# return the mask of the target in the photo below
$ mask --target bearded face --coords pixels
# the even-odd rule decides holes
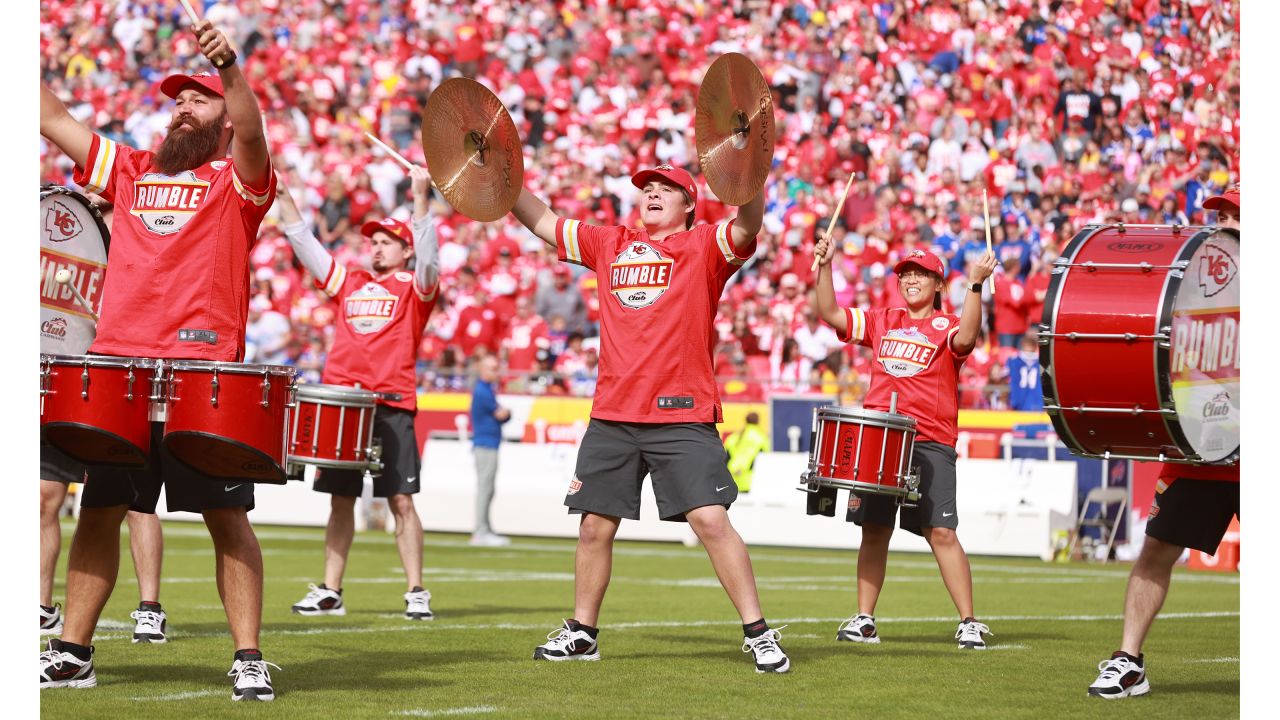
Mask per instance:
[[[155,156],[156,165],[164,174],[171,175],[198,167],[206,162],[218,149],[223,126],[227,118],[225,111],[218,118],[207,123],[202,123],[194,115],[186,114],[176,116],[170,123],[167,134]]]

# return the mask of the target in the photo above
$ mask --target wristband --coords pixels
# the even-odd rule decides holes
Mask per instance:
[[[213,62],[214,67],[218,69],[225,69],[235,64],[237,57],[236,53],[233,51],[229,51],[229,55],[224,57],[223,61],[221,63],[217,62]]]

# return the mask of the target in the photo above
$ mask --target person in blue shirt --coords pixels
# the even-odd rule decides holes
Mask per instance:
[[[997,244],[995,248],[995,254],[1002,265],[1007,258],[1017,258],[1019,262],[1017,274],[1019,278],[1025,280],[1030,271],[1035,249],[1024,236],[1024,228],[1021,222],[1015,217],[1008,217],[1005,221],[1005,239]]]
[[[1008,371],[1010,389],[1009,394],[1009,409],[1021,411],[1043,411],[1044,407],[1042,390],[1038,347],[1035,333],[1027,333],[1021,339],[1018,353],[1007,360],[1006,364]]]
[[[935,249],[944,259],[948,265],[952,265],[961,245],[963,236],[962,219],[960,214],[954,211],[949,214],[947,230],[935,236],[932,243]]]
[[[493,533],[489,520],[490,505],[493,499],[501,438],[501,425],[511,418],[511,411],[500,406],[497,401],[495,386],[499,376],[499,363],[495,356],[489,355],[480,360],[478,366],[478,377],[473,390],[471,404],[471,421],[477,481],[475,529],[469,544],[483,546],[504,546],[510,543],[509,538]]]

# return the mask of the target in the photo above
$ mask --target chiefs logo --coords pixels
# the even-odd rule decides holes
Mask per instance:
[[[610,290],[623,306],[633,309],[637,309],[653,305],[666,291],[670,284],[673,261],[663,257],[651,246],[642,242],[634,242],[610,264]]]
[[[1222,248],[1212,243],[1207,243],[1199,260],[1199,284],[1203,291],[1205,297],[1212,297],[1226,288],[1238,274],[1237,264],[1231,254]]]
[[[54,200],[45,213],[43,228],[46,239],[52,242],[65,242],[78,236],[83,231],[83,226],[72,208],[60,201]]]

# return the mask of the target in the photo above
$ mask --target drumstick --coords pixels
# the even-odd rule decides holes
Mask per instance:
[[[55,281],[69,289],[79,304],[84,307],[95,322],[100,319],[92,307],[79,291],[75,285],[71,284],[72,273],[69,269],[64,267],[58,270],[55,274]]]
[[[829,239],[834,228],[836,220],[839,216],[850,188],[856,176],[856,172],[850,174],[850,176],[843,193],[833,214],[826,230],[824,237]],[[816,254],[811,268],[811,272],[817,270],[819,263],[819,259]]]
[[[199,18],[194,9],[188,0],[180,0],[193,26],[199,23]]]
[[[991,231],[991,226],[989,213],[988,198],[985,187],[983,191],[984,215],[984,223],[986,238],[986,245],[989,253],[993,252],[992,248]],[[994,272],[990,277],[990,289],[993,295],[995,294]]]
[[[413,164],[402,156],[397,152],[374,135],[366,131],[365,134],[368,139],[388,153],[391,157],[397,161],[407,170],[413,170]]]

